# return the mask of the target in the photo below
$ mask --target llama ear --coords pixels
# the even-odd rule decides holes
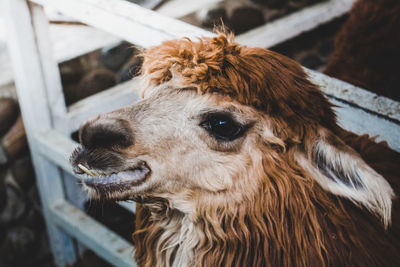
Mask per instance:
[[[306,156],[301,156],[299,162],[306,170],[310,172],[316,181],[326,190],[334,194],[348,199],[359,206],[363,206],[376,215],[381,218],[386,228],[390,224],[392,200],[394,193],[391,187],[387,181],[370,167],[360,156],[360,155],[336,136],[327,130],[322,130],[315,144],[312,145],[311,157],[313,161],[306,160]]]

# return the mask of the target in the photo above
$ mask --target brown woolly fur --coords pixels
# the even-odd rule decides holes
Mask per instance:
[[[396,0],[358,0],[354,5],[350,12],[350,16],[335,39],[335,48],[324,71],[328,75],[344,80],[374,92],[391,98],[400,101],[400,77],[399,72],[400,50],[400,1]]]
[[[376,170],[385,176],[397,193],[400,161],[399,155],[382,144],[376,144],[367,137],[358,137],[344,131],[336,125],[335,116],[330,105],[315,85],[310,82],[299,65],[286,57],[264,49],[243,47],[233,42],[232,37],[223,34],[213,38],[205,38],[195,42],[188,39],[170,41],[146,51],[143,69],[143,77],[149,87],[170,83],[182,88],[195,87],[200,94],[215,93],[242,104],[252,106],[271,117],[275,134],[283,141],[279,150],[267,143],[259,144],[262,160],[247,167],[257,169],[254,179],[260,181],[258,190],[239,205],[232,203],[228,206],[217,205],[220,195],[214,195],[205,200],[192,191],[192,199],[200,199],[197,204],[195,228],[200,230],[199,242],[196,246],[196,266],[395,266],[400,262],[399,249],[399,219],[396,212],[393,216],[393,224],[386,232],[377,218],[348,200],[325,192],[294,159],[297,151],[301,150],[310,155],[311,142],[319,138],[316,129],[324,128],[352,146],[368,160]],[[156,258],[159,238],[165,231],[166,222],[177,220],[184,215],[169,207],[167,202],[163,203],[156,205],[138,205],[136,227],[138,231],[134,234],[137,261],[143,266],[155,266],[158,262]],[[380,158],[382,151],[393,160]],[[338,147],[348,147],[341,141],[336,141]],[[398,209],[397,199],[394,205]]]
[[[100,173],[102,178],[91,177],[86,184],[91,197],[118,200],[137,200],[136,231],[133,235],[136,249],[135,256],[139,266],[325,266],[397,266],[400,261],[400,237],[398,205],[400,156],[383,144],[376,144],[366,136],[358,137],[338,127],[331,105],[316,85],[309,81],[301,66],[290,59],[265,49],[244,47],[234,42],[232,35],[220,34],[213,38],[203,38],[195,42],[188,39],[168,41],[145,52],[142,70],[144,98],[131,106],[96,117],[81,128],[81,146],[71,158],[74,169],[95,176]]]
[[[324,194],[319,186],[305,181],[304,173],[295,166],[287,166],[295,163],[285,160],[275,162],[276,166],[271,166],[271,161],[265,162],[265,179],[259,195],[254,196],[253,202],[245,203],[237,207],[233,214],[216,207],[204,206],[204,210],[199,210],[200,218],[196,224],[202,232],[198,266],[397,266],[399,258],[399,215],[393,217],[393,227],[387,233],[373,217],[345,200]],[[169,220],[178,215],[166,205],[155,209],[137,204],[136,230],[134,237],[136,248],[136,260],[142,266],[156,266],[157,262],[154,251],[157,246],[158,237],[164,233],[162,218]],[[400,155],[394,152],[384,145],[374,143],[366,137],[359,139],[348,133],[345,138],[369,159],[381,159],[373,162],[376,166],[383,165],[382,172],[393,178],[392,184],[398,188],[399,171],[392,172],[400,163]],[[383,160],[374,152],[382,152],[393,157],[391,161]],[[292,173],[288,173],[282,178],[282,172],[292,169]],[[398,210],[398,200],[394,208]],[[274,176],[279,179],[271,180]]]

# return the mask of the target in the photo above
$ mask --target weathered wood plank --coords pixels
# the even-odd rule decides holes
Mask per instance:
[[[277,20],[276,20],[237,36],[237,41],[244,45],[258,47],[268,48],[290,39],[306,31],[313,29],[322,24],[327,22],[348,12],[353,4],[354,0],[329,0],[331,1],[321,3],[301,10]]]
[[[106,46],[118,43],[121,39],[103,31],[89,26],[79,25],[52,25],[50,27],[50,34],[51,40],[54,46],[53,51],[55,59],[60,63],[66,61],[102,48]]]
[[[35,135],[42,130],[49,130],[53,125],[52,119],[49,113],[50,109],[46,94],[46,82],[44,79],[43,67],[41,63],[35,34],[31,22],[31,16],[29,8],[25,0],[4,0],[3,4],[6,21],[9,31],[7,39],[9,43],[9,50],[14,69],[15,77],[21,110],[24,121],[36,174],[38,186],[43,207],[43,211],[50,239],[51,246],[56,263],[59,267],[68,264],[72,264],[76,258],[74,242],[66,233],[57,228],[50,213],[49,208],[50,203],[58,203],[64,201],[64,195],[62,179],[58,167],[51,163],[36,152],[39,145],[36,142]]]
[[[88,26],[76,25],[50,25],[49,29],[51,42],[53,46],[46,52],[53,51],[55,60],[59,63],[66,61],[112,44],[119,42],[121,39],[94,28]],[[6,86],[13,86],[13,75],[9,57],[6,49],[2,47],[1,40],[6,40],[0,37],[0,89]]]
[[[52,50],[52,44],[49,35],[49,24],[43,9],[43,7],[33,4],[31,6],[32,23],[38,51],[38,55],[40,59],[46,91],[48,106],[50,108],[49,112],[55,128],[66,133],[69,132],[63,121],[67,112],[63,92],[60,74],[57,63],[54,58],[52,53],[48,53]]]
[[[48,160],[57,165],[69,173],[74,175],[73,171],[69,162],[69,158],[75,148],[80,145],[63,134],[55,130],[51,129],[48,129],[43,131],[36,134],[35,138],[37,145],[37,152],[47,158]]]
[[[63,229],[71,235],[79,239],[82,243],[96,252],[96,254],[115,266],[122,267],[132,267],[136,266],[133,258],[134,252],[134,247],[122,238],[93,219],[77,208],[67,202],[62,202],[52,206],[50,210],[55,222]]]
[[[400,124],[386,119],[376,114],[371,114],[371,113],[361,109],[353,106],[343,101],[330,97],[330,101],[334,104],[339,106],[334,108],[336,112],[338,120],[339,125],[346,129],[351,131],[357,134],[368,134],[372,137],[373,136],[377,136],[377,141],[387,141],[391,148],[399,152],[400,152]]]
[[[187,15],[205,7],[213,5],[223,1],[221,0],[204,0],[198,1],[178,0],[170,0],[160,6],[156,11],[161,14],[166,16],[178,18],[183,17]]]
[[[71,0],[67,1],[61,0],[31,0],[42,5],[47,5],[52,7],[89,25],[92,25],[98,28],[106,31],[137,45],[144,47],[160,44],[162,41],[177,38],[185,36],[189,37],[210,36],[210,32],[180,21],[162,15],[123,0]]]
[[[328,76],[319,72],[304,68],[312,81],[320,86],[321,90],[325,93],[339,99],[345,100],[345,101],[362,108],[379,114],[395,120],[400,122],[400,103],[398,102],[383,96],[379,96],[375,94],[348,83]]]
[[[49,33],[49,23],[43,8],[35,4],[31,4],[31,10],[32,22],[36,40],[38,51],[42,67],[43,77],[45,84],[49,112],[53,122],[53,127],[57,130],[66,134],[70,133],[68,126],[65,122],[65,117],[67,112],[66,108],[58,65],[53,56],[53,53],[49,53],[53,48]],[[74,179],[70,179],[71,175],[63,170],[59,170],[63,181],[65,198],[72,202],[76,206],[83,209],[85,201],[85,194],[80,189],[78,185]],[[83,253],[85,249],[81,246],[79,246],[80,253]]]

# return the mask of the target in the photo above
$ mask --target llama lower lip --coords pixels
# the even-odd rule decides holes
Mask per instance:
[[[110,176],[101,177],[93,178],[87,178],[83,179],[84,184],[92,188],[94,188],[100,191],[111,192],[117,190],[129,189],[132,186],[136,186],[144,182],[150,173],[150,169],[145,165],[142,165],[133,169],[111,174]]]

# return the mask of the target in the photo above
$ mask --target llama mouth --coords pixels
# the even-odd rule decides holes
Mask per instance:
[[[123,171],[115,172],[107,174],[96,170],[90,169],[81,164],[76,165],[84,174],[80,176],[84,184],[90,188],[94,189],[100,193],[111,193],[114,191],[128,190],[133,186],[137,186],[143,183],[147,178],[151,172],[150,168],[148,167],[146,163],[142,162],[134,167]]]

